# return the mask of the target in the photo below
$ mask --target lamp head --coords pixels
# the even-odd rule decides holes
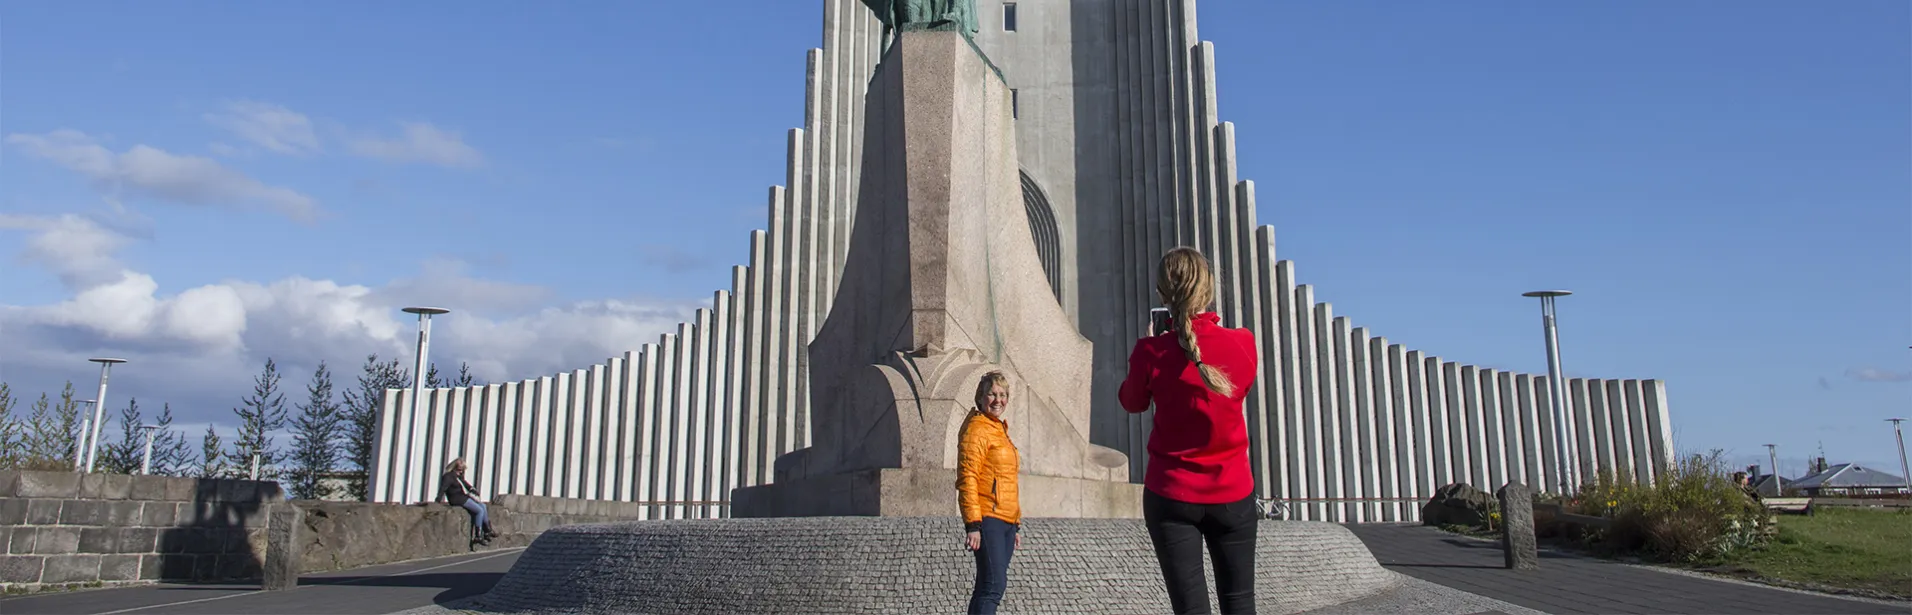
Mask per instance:
[[[447,313],[451,310],[435,307],[416,306],[403,308],[402,311],[406,313],[421,315],[435,315]]]
[[[1522,296],[1527,297],[1557,297],[1571,295],[1573,292],[1566,290],[1539,290],[1523,293]]]
[[[119,358],[93,358],[88,361],[104,364],[114,364],[127,362],[127,360]]]

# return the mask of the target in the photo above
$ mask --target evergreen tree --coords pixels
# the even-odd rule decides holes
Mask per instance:
[[[461,362],[457,377],[452,381],[451,386],[456,387],[467,387],[479,384],[471,374],[467,363]]]
[[[26,453],[21,465],[23,469],[44,470],[69,470],[73,469],[70,445],[66,444],[73,434],[63,431],[57,418],[52,411],[49,397],[44,392],[32,407],[32,412],[28,419],[25,437]]]
[[[449,385],[440,375],[436,367],[435,363],[430,363],[428,366],[425,388],[445,388]]]
[[[141,415],[136,398],[129,398],[128,406],[119,411],[120,437],[118,441],[103,444],[100,449],[97,470],[108,473],[133,474],[138,472],[143,461],[145,437]]]
[[[62,452],[60,457],[69,461],[77,458],[81,452],[80,446],[91,436],[91,432],[106,433],[102,430],[88,430],[90,433],[82,434],[82,428],[91,417],[82,413],[82,405],[76,397],[72,383],[68,381],[64,386],[58,403],[54,408],[54,415],[63,437],[59,438]]]
[[[279,392],[279,375],[274,361],[268,358],[260,375],[256,377],[253,395],[242,400],[242,406],[233,410],[240,420],[238,436],[230,453],[233,468],[249,477],[254,457],[258,459],[259,479],[270,480],[279,459],[270,434],[284,427],[287,420],[283,397]]]
[[[410,384],[411,376],[397,358],[381,363],[375,353],[367,356],[355,390],[345,390],[341,421],[345,440],[344,455],[360,472],[369,472],[374,465],[374,457],[378,436],[378,419],[386,390],[407,388]],[[349,482],[349,495],[356,500],[365,501],[369,496],[366,479],[360,477]]]
[[[0,382],[0,469],[15,469],[25,460],[26,454],[23,424],[11,413],[15,403],[8,384]]]
[[[202,440],[201,463],[198,476],[202,478],[229,478],[226,461],[227,454],[220,438],[212,426],[208,425]]]
[[[153,444],[152,473],[156,475],[175,476],[185,476],[191,471],[194,460],[192,452],[185,436],[172,428],[173,417],[168,404],[163,404],[161,412],[152,424],[159,426]]]
[[[322,499],[333,494],[331,486],[321,482],[321,475],[334,469],[339,462],[340,408],[333,398],[333,385],[330,373],[325,363],[321,362],[315,371],[308,389],[308,402],[298,405],[300,413],[293,422],[294,440],[290,472],[289,490],[295,499]]]

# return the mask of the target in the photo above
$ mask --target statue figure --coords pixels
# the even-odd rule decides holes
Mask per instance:
[[[954,29],[969,37],[980,30],[974,0],[863,0],[876,14],[885,27],[886,32],[903,29],[907,26],[929,29]]]

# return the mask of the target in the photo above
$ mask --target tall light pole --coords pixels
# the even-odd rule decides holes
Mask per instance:
[[[1523,293],[1524,297],[1540,298],[1543,321],[1543,330],[1547,355],[1551,413],[1555,424],[1553,453],[1559,473],[1561,493],[1572,493],[1578,483],[1576,473],[1576,448],[1571,435],[1573,427],[1569,422],[1565,397],[1567,388],[1559,355],[1555,310],[1555,301],[1558,297],[1570,295],[1570,290],[1543,290]]]
[[[1775,497],[1779,497],[1783,496],[1783,481],[1776,459],[1776,444],[1769,443],[1764,445],[1769,450],[1769,461],[1772,465],[1771,474],[1773,478],[1775,486]]]
[[[405,465],[398,476],[410,477],[402,484],[401,498],[412,495],[419,490],[419,485],[426,474],[421,468],[425,436],[425,418],[420,411],[422,406],[421,401],[428,368],[429,336],[432,316],[448,313],[448,309],[433,307],[405,307],[402,312],[418,315],[419,328],[413,389],[410,401],[411,429]]]
[[[91,422],[91,408],[96,400],[83,400],[79,403],[85,404],[81,412],[82,417],[79,432],[75,437],[72,453],[73,457],[73,469],[77,472],[84,469],[85,459],[85,452],[88,447],[88,440]]]
[[[1901,475],[1908,483],[1908,487],[1912,487],[1912,471],[1908,471],[1906,450],[1900,423],[1907,419],[1901,418],[1885,419],[1893,424],[1898,446],[1898,450],[1901,462]]]
[[[152,448],[156,432],[161,426],[148,424],[141,427],[144,432],[145,438],[144,451],[141,472],[142,475],[150,475],[151,462],[152,456]]]
[[[94,358],[89,361],[101,364],[101,373],[98,392],[96,396],[87,452],[85,471],[89,473],[94,471],[97,455],[99,433],[101,429],[109,374],[112,365],[126,362],[126,360],[117,358]]]

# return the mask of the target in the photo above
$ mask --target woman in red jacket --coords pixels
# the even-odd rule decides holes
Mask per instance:
[[[1158,269],[1157,290],[1171,317],[1170,328],[1137,341],[1129,361],[1129,372],[1118,393],[1125,410],[1137,414],[1155,406],[1154,427],[1146,447],[1149,454],[1145,475],[1144,516],[1175,613],[1208,613],[1209,602],[1202,564],[1204,542],[1212,552],[1220,606],[1224,614],[1254,614],[1254,563],[1259,510],[1253,499],[1254,481],[1250,467],[1243,401],[1258,369],[1255,339],[1251,331],[1221,327],[1217,315],[1207,310],[1214,300],[1214,279],[1208,260],[1196,249],[1181,247],[1164,254]]]

